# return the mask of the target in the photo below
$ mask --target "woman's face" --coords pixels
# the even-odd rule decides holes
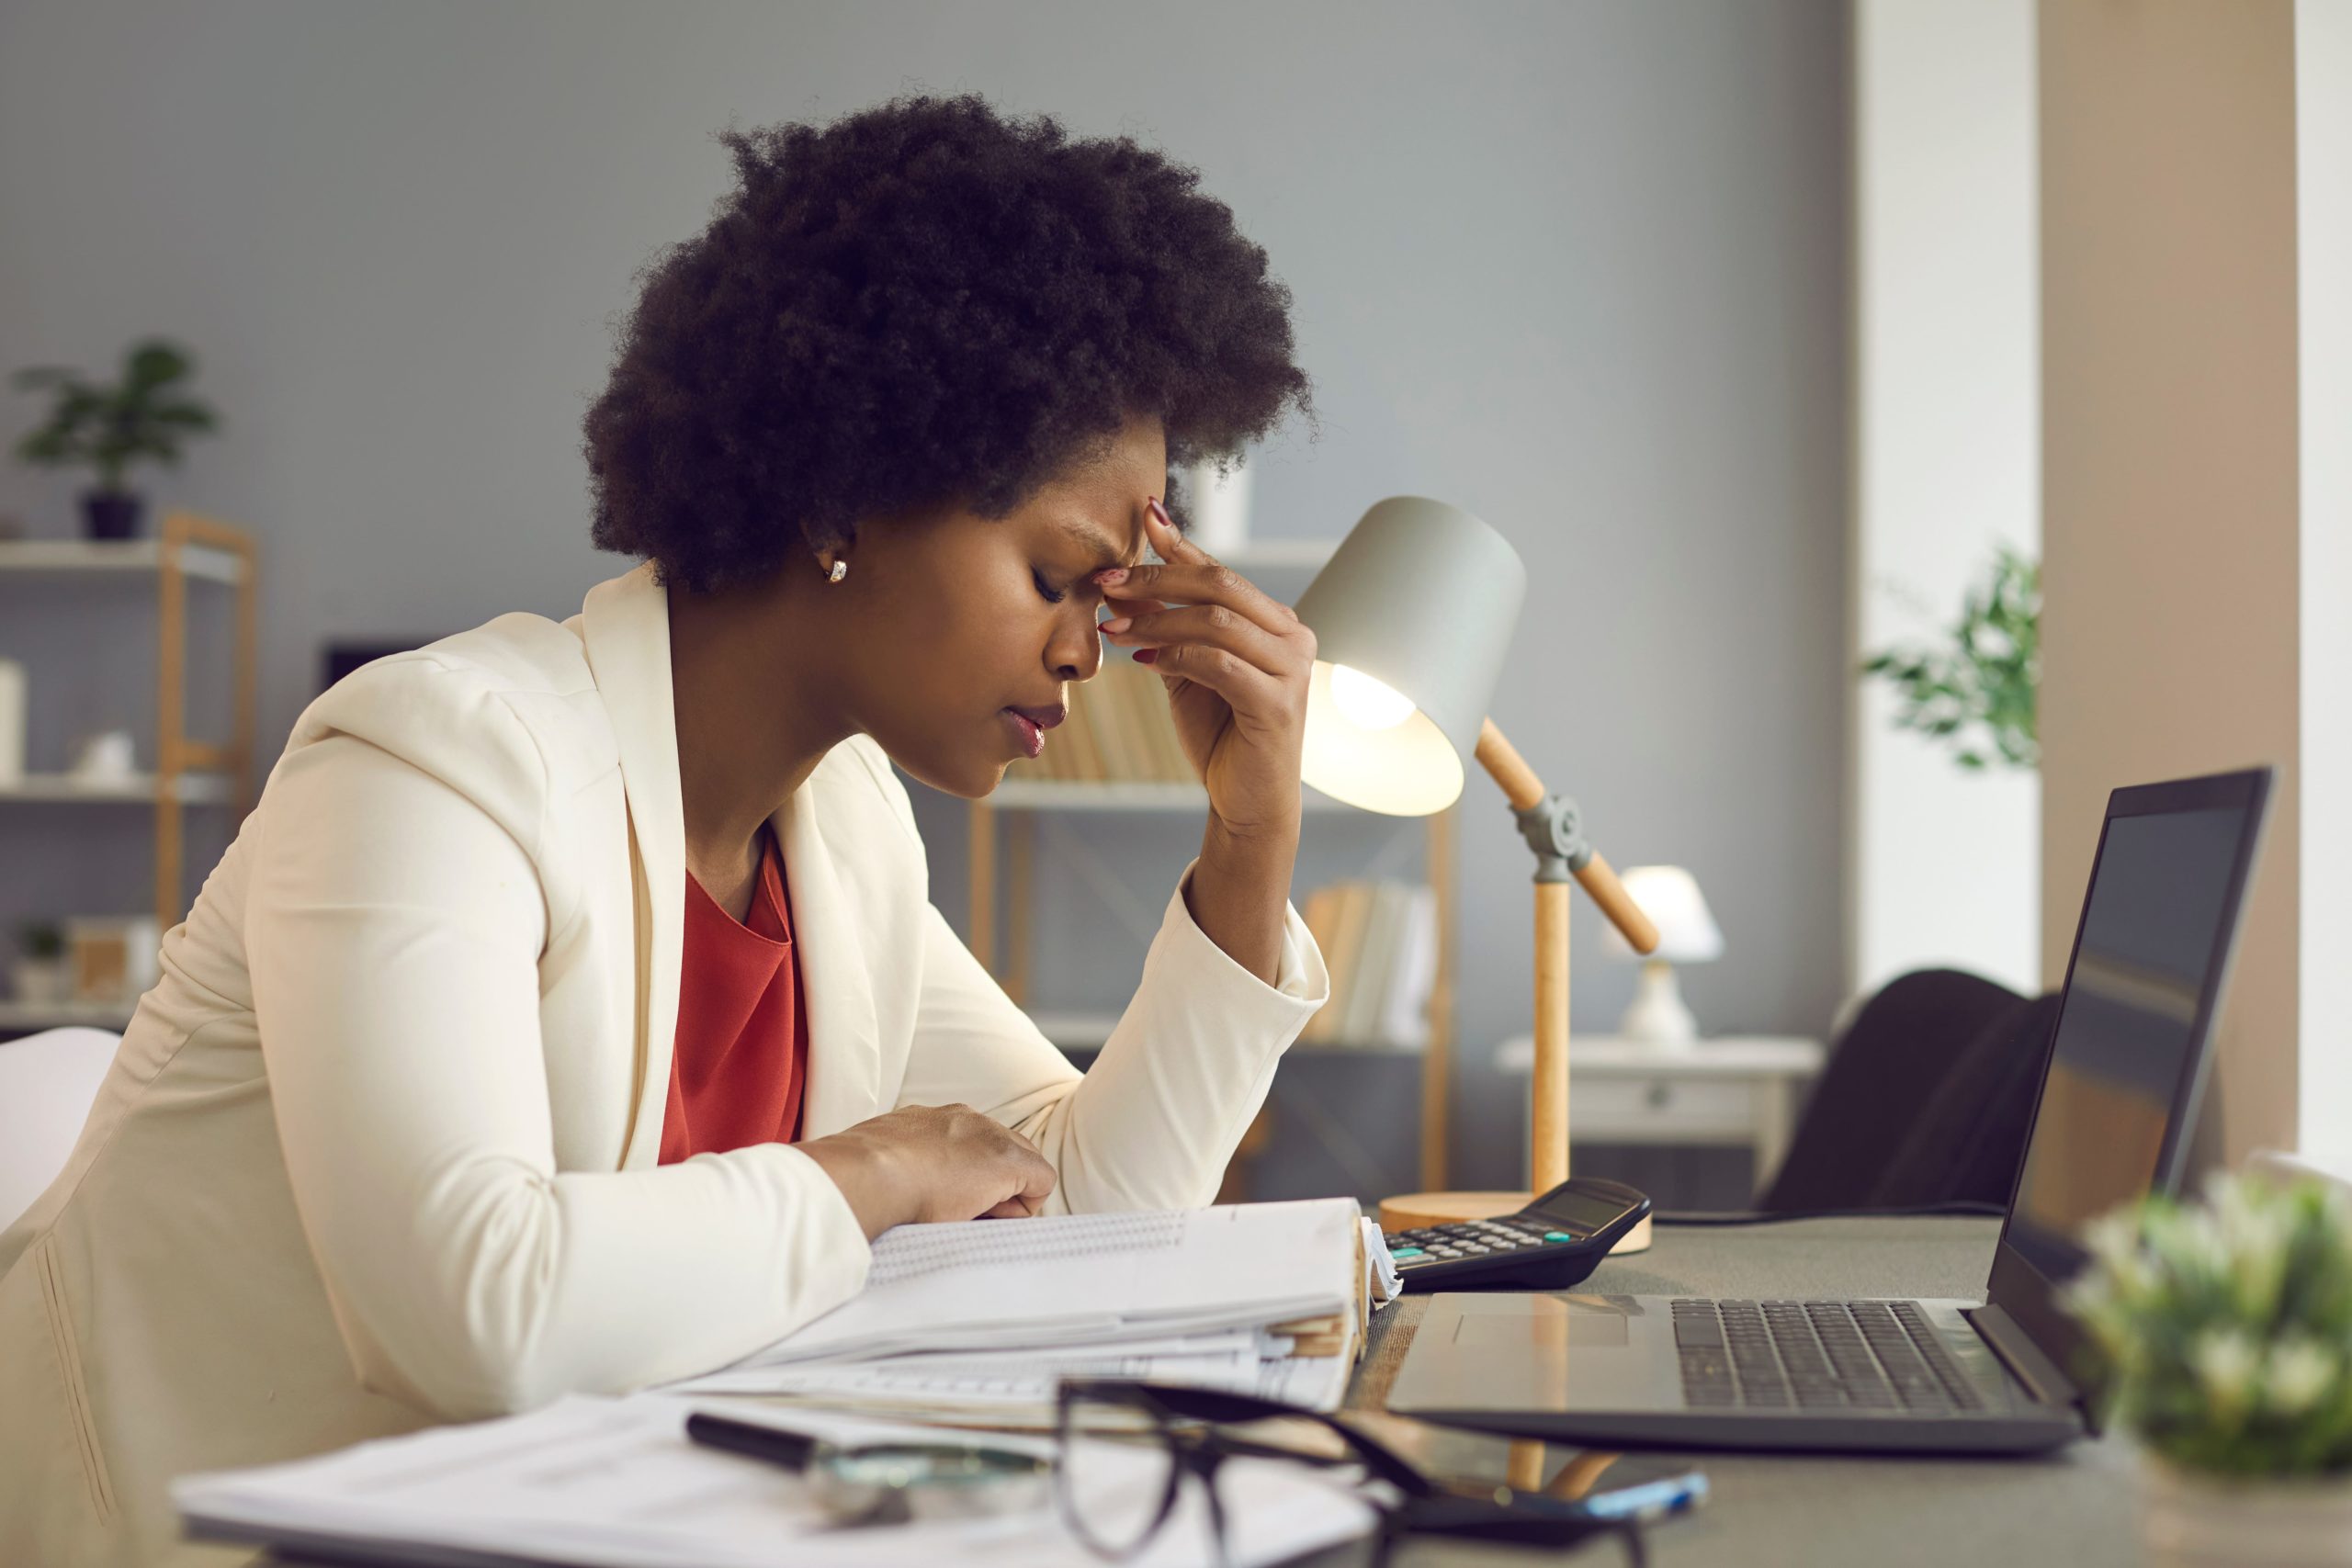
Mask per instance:
[[[1066,714],[1066,682],[1092,678],[1103,656],[1095,626],[1102,596],[1091,574],[1141,559],[1147,502],[1165,490],[1167,458],[1162,429],[1155,419],[1128,424],[1104,457],[1048,484],[1011,515],[991,521],[960,510],[868,526],[842,556],[850,565],[843,581],[821,589],[827,606],[857,613],[857,654],[842,662],[852,720],[916,778],[947,793],[977,798],[994,789],[1009,763],[1056,743],[1050,728]]]

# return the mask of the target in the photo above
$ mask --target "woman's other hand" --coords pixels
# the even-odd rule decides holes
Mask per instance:
[[[1179,534],[1155,497],[1147,507],[1147,537],[1164,563],[1105,571],[1095,578],[1114,615],[1100,627],[1107,641],[1128,649],[1163,678],[1186,753],[1207,786],[1212,812],[1227,832],[1239,838],[1295,837],[1301,799],[1300,762],[1315,638],[1295,613]]]
[[[1238,964],[1271,985],[1276,979],[1299,831],[1303,735],[1316,639],[1293,612],[1180,535],[1155,497],[1147,505],[1147,536],[1164,564],[1105,570],[1095,577],[1114,615],[1100,626],[1107,641],[1132,649],[1163,678],[1182,744],[1207,787],[1211,809],[1199,862],[1185,889],[1187,907],[1202,931]]]
[[[870,1240],[899,1224],[1035,1215],[1056,1186],[1056,1171],[1028,1140],[967,1105],[907,1107],[867,1120],[840,1133],[795,1145],[820,1164],[842,1192]]]

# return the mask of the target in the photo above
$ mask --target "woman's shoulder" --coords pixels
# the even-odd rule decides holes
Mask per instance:
[[[311,702],[294,723],[286,753],[336,736],[353,736],[446,778],[480,770],[519,769],[544,777],[548,771],[601,771],[615,764],[618,750],[580,637],[571,625],[527,613],[512,613],[422,647],[377,659],[348,673]]]

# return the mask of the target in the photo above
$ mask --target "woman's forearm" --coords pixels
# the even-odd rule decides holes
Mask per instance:
[[[1213,814],[1204,836],[1201,856],[1185,888],[1186,907],[1202,931],[1234,961],[1269,985],[1276,983],[1297,843],[1297,829],[1244,837],[1233,836]]]

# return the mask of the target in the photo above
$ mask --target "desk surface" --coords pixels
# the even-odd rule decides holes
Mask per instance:
[[[1775,1564],[2062,1564],[2074,1568],[2139,1562],[2132,1457],[2126,1444],[2113,1438],[2079,1442],[2044,1460],[1839,1459],[1705,1453],[1694,1457],[1711,1483],[1709,1504],[1697,1514],[1651,1530],[1652,1561],[1661,1568],[1720,1564],[1763,1568]],[[1605,1261],[1580,1291],[1611,1293],[1761,1298],[1836,1295],[1980,1296],[1999,1226],[1991,1219],[1818,1220],[1736,1228],[1659,1228],[1649,1253]],[[1348,1403],[1378,1409],[1428,1302],[1410,1295],[1379,1314]],[[1400,1568],[1508,1562],[1512,1555],[1487,1549],[1420,1541],[1396,1559]],[[1613,1568],[1612,1549],[1602,1548],[1577,1559]]]

